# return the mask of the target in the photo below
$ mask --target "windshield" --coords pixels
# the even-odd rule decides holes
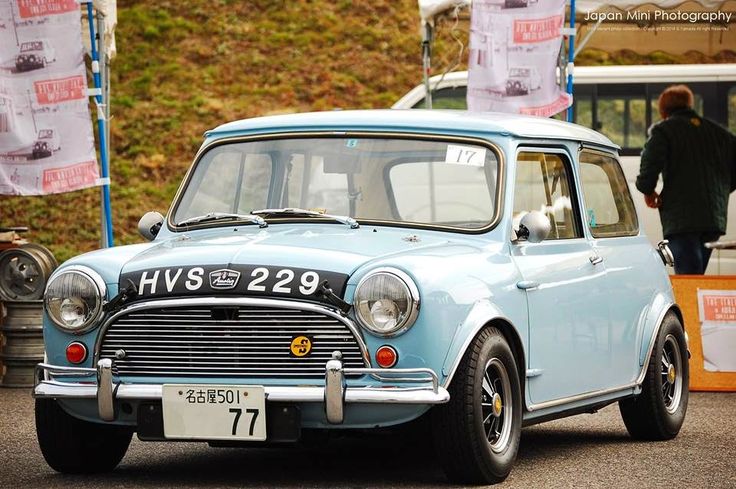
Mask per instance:
[[[36,51],[41,50],[42,48],[42,42],[38,41],[34,41],[36,42],[28,42],[22,43],[21,48],[21,52]]]
[[[218,145],[206,152],[197,163],[178,202],[174,206],[173,223],[214,212],[246,214],[254,210],[269,208],[301,208],[328,214],[349,216],[361,221],[392,221],[468,229],[485,228],[494,221],[499,166],[497,156],[490,147],[464,142],[409,139],[312,137],[312,138],[266,140]],[[281,215],[278,219],[295,219],[300,216]],[[228,225],[224,222],[214,222],[209,225]],[[274,220],[266,216],[270,224]]]
[[[518,68],[514,68],[510,70],[510,76],[519,77],[524,77],[529,76],[529,69]]]
[[[39,133],[39,139],[45,139],[52,138],[53,134],[53,130],[47,129],[45,130],[40,130]]]

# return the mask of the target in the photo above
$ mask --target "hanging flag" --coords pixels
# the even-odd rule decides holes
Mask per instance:
[[[474,0],[472,4],[467,102],[469,110],[519,113],[547,117],[565,110],[572,102],[572,97],[560,88],[557,72],[565,15],[565,0]]]
[[[92,125],[88,105],[87,82],[81,31],[81,10],[77,0],[0,0],[0,194],[35,195],[65,192],[98,185],[99,176]]]

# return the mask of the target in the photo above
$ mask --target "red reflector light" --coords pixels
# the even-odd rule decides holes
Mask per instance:
[[[86,359],[87,355],[87,349],[85,345],[79,342],[72,342],[67,346],[66,351],[66,357],[69,362],[75,364],[82,363]]]
[[[380,367],[385,368],[391,368],[397,363],[398,359],[398,354],[394,348],[387,345],[383,345],[376,350],[375,357],[377,363]]]

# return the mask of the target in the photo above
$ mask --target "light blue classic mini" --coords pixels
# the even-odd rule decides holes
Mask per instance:
[[[635,439],[674,438],[684,421],[688,397],[688,354],[684,329],[663,262],[672,261],[665,242],[655,250],[640,232],[632,200],[617,160],[617,147],[602,135],[582,127],[547,119],[461,112],[392,110],[332,112],[268,117],[229,123],[209,132],[166,217],[150,212],[140,220],[140,232],[152,242],[91,252],[64,263],[50,279],[45,296],[46,363],[39,365],[35,389],[38,441],[49,465],[62,473],[112,470],[122,458],[135,431],[142,440],[203,440],[214,444],[294,442],[308,429],[375,428],[407,423],[426,414],[445,471],[453,482],[486,483],[504,480],[514,464],[522,426],[597,409],[617,401],[627,428]]]

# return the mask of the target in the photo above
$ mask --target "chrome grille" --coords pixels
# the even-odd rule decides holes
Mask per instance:
[[[271,307],[241,306],[228,306],[164,307],[131,311],[116,318],[106,331],[100,350],[100,358],[113,358],[115,375],[128,376],[247,377],[269,377],[324,378],[325,365],[334,350],[342,351],[345,367],[367,367],[358,342],[349,327],[338,319],[319,311]],[[292,356],[290,347],[293,338],[304,335],[312,340],[312,351],[305,357]],[[121,349],[126,353],[120,360],[115,356]]]

